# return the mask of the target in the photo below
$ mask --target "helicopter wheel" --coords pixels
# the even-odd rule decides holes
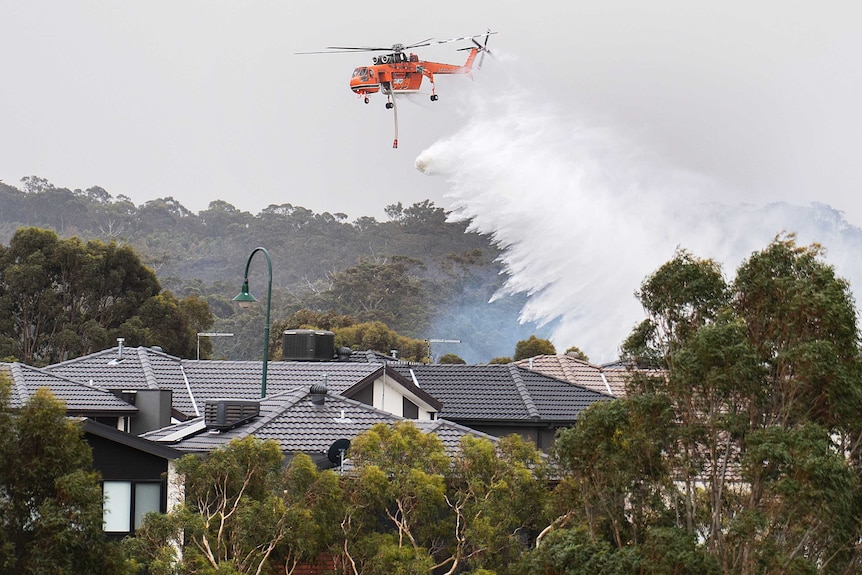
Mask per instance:
[[[367,104],[370,102],[369,98],[366,96],[364,99],[364,103]]]
[[[432,101],[436,101],[438,100],[438,96],[436,94],[432,94],[430,97],[431,102]]]
[[[385,105],[386,109],[390,109],[393,108],[393,103],[391,102],[387,102]]]

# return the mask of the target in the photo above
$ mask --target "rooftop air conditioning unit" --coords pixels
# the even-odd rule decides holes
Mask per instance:
[[[330,331],[322,330],[294,329],[283,331],[283,360],[288,361],[333,361],[335,357],[335,334]]]
[[[205,406],[204,419],[206,428],[216,430],[227,430],[242,424],[258,416],[260,412],[259,402],[254,400],[228,399],[219,399],[217,400],[207,400]]]

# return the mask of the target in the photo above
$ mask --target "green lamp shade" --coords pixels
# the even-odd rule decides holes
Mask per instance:
[[[238,302],[239,306],[243,308],[248,308],[259,300],[249,293],[248,281],[245,281],[242,286],[241,292],[232,300]]]

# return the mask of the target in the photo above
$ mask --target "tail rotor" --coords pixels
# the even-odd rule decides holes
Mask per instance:
[[[488,50],[487,46],[490,35],[497,33],[493,32],[489,29],[485,34],[484,43],[481,43],[475,39],[477,37],[472,37],[471,39],[474,44],[478,49],[480,54],[477,64],[477,68],[481,69],[484,59],[486,53],[493,57],[493,54]]]

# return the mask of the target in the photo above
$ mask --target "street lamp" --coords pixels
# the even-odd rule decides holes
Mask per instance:
[[[248,280],[250,263],[257,252],[262,252],[266,258],[269,278],[266,303],[266,319],[264,331],[263,365],[262,370],[261,399],[266,396],[267,365],[268,359],[270,327],[271,290],[272,286],[272,266],[270,257],[266,249],[262,247],[258,247],[252,251],[247,261],[241,292],[233,298],[242,308],[248,308],[258,301],[249,291],[249,285]]]

